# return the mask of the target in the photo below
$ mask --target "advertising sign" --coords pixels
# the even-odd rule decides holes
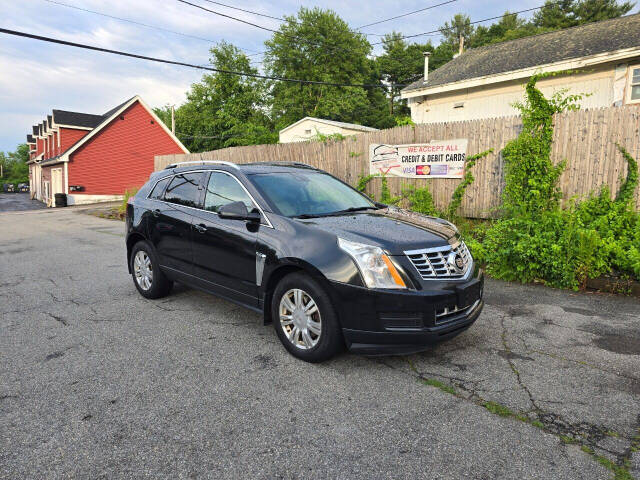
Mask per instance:
[[[468,139],[454,139],[452,140],[435,140],[425,144],[396,145],[376,144],[370,144],[370,173],[391,176],[410,178],[463,178]]]

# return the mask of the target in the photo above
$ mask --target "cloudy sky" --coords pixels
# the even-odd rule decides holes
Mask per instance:
[[[138,93],[152,106],[182,103],[190,84],[198,80],[203,72],[187,68],[156,64],[0,34],[0,150],[13,150],[37,122],[54,108],[92,113],[102,113]],[[269,37],[269,32],[171,0],[0,0],[0,25],[4,28],[146,55],[206,65],[210,44],[224,39],[251,53],[263,50],[263,41]],[[329,8],[341,15],[353,28],[447,0],[407,0],[400,2],[385,0],[350,1],[334,0],[296,2],[291,0],[220,0],[224,3],[278,17],[296,12],[301,6]],[[466,12],[474,20],[501,14],[508,8],[512,11],[538,6],[544,0],[496,0],[490,1],[459,0],[428,11],[362,29],[364,33],[384,34],[394,29],[407,35],[435,29],[457,12]],[[214,10],[275,29],[280,25],[278,21],[208,3],[204,0],[189,0]],[[163,29],[159,30],[84,11],[90,10]],[[376,41],[379,37],[372,35],[370,41]],[[439,37],[431,37],[436,44]]]

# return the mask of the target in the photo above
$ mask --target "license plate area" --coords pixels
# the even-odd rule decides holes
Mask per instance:
[[[474,304],[480,298],[482,283],[479,279],[463,287],[456,287],[457,301],[457,305],[460,309],[468,307]]]

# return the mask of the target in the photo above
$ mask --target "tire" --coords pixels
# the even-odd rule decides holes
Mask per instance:
[[[276,287],[272,299],[271,311],[275,330],[284,347],[294,356],[305,361],[315,363],[330,359],[344,348],[344,341],[339,323],[329,296],[321,285],[309,276],[302,273],[292,273],[283,278]],[[304,313],[301,308],[293,309],[296,305],[311,310],[311,314]],[[315,304],[315,308],[311,305],[311,301]],[[289,301],[284,300],[285,295]]]
[[[139,241],[134,246],[131,253],[130,262],[132,276],[134,284],[141,295],[148,299],[155,299],[164,297],[170,292],[173,286],[173,282],[166,278],[166,276],[161,272],[155,251],[151,245],[145,241]],[[146,274],[147,270],[151,273],[151,279]],[[142,265],[136,265],[138,258]],[[145,258],[150,262],[145,266]],[[148,282],[144,280],[145,276],[148,280]]]

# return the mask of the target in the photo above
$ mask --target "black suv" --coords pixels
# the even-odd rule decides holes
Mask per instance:
[[[174,164],[155,174],[128,203],[126,225],[127,262],[137,290],[146,298],[158,298],[168,294],[175,281],[210,292],[264,314],[265,323],[273,322],[278,336],[289,352],[305,361],[323,361],[345,347],[366,354],[410,353],[458,335],[474,322],[482,310],[483,279],[455,226],[444,220],[377,203],[326,172],[301,164],[272,163],[236,164],[218,161]]]

